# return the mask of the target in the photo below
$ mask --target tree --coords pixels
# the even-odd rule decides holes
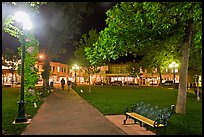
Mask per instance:
[[[133,62],[128,62],[128,65],[127,70],[130,74],[130,75],[134,77],[134,79],[139,76],[140,72],[140,66],[141,68],[140,63],[134,61],[136,60],[133,60]]]
[[[100,72],[99,71],[99,70],[96,65],[91,65],[91,64],[86,58],[85,51],[83,50],[87,47],[92,47],[94,43],[95,43],[99,36],[99,33],[98,35],[95,29],[92,29],[90,30],[88,36],[87,34],[83,34],[82,37],[76,45],[78,46],[75,51],[74,53],[75,55],[77,61],[78,59],[78,62],[85,70],[88,74],[89,76],[89,92],[91,92],[90,83],[90,78],[92,74]]]
[[[81,22],[82,18],[81,14],[88,14],[90,10],[87,10],[87,3],[75,2],[59,2],[61,3],[55,2],[51,2],[47,4],[45,8],[41,9],[40,8],[40,12],[43,12],[45,20],[47,20],[44,33],[46,42],[46,47],[41,47],[41,50],[44,51],[47,56],[46,60],[44,62],[44,71],[43,76],[44,74],[45,87],[48,88],[49,86],[49,81],[50,61],[51,61],[58,58],[63,55],[66,51],[64,47],[69,46],[69,45],[74,43],[74,36],[80,34],[78,26]]]
[[[202,48],[198,48],[192,47],[191,51],[190,51],[189,66],[189,71],[192,71],[195,77],[195,81],[197,82],[197,98],[198,102],[200,100],[199,93],[199,82],[198,84],[199,77],[197,76],[202,75]]]
[[[172,61],[179,62],[177,57],[175,53],[177,51],[173,51],[173,50],[168,48],[168,46],[165,46],[165,42],[164,44],[161,44],[166,47],[166,50],[162,49],[162,50],[157,48],[157,50],[152,50],[154,49],[145,50],[148,52],[145,52],[143,57],[141,61],[142,67],[148,69],[157,68],[157,72],[159,73],[160,81],[160,86],[162,86],[162,73],[164,70],[164,69],[168,67],[168,66]],[[170,45],[169,43],[168,45]]]
[[[179,85],[178,96],[176,104],[176,113],[185,114],[186,110],[187,79],[188,62],[189,56],[190,47],[194,46],[198,48],[201,47],[202,23],[202,17],[201,2],[122,2],[117,4],[111,9],[106,12],[107,16],[108,16],[106,20],[107,27],[100,32],[99,38],[94,45],[94,48],[87,48],[86,53],[87,57],[93,65],[102,59],[116,59],[121,56],[125,56],[128,52],[132,52],[136,56],[144,53],[144,51],[150,47],[155,50],[158,48],[155,45],[162,47],[161,43],[171,43],[175,42],[176,44],[169,46],[179,51],[178,52],[180,63],[180,80]],[[166,48],[161,48],[164,50]]]

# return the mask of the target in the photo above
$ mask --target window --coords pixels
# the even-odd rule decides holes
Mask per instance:
[[[58,65],[57,70],[57,72],[60,72],[60,67]]]
[[[117,67],[117,73],[121,73],[121,68],[119,67]]]
[[[112,67],[112,73],[116,73],[116,67]]]

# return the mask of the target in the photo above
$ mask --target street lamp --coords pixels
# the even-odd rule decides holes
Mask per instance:
[[[43,61],[42,60],[44,61],[47,57],[45,53],[41,52],[41,54],[40,52],[38,56],[39,60]]]
[[[18,103],[19,105],[17,118],[15,119],[15,123],[22,122],[27,122],[27,120],[28,120],[26,115],[25,114],[25,110],[24,93],[24,66],[25,50],[25,40],[26,30],[30,30],[32,27],[32,25],[29,19],[29,18],[25,12],[20,11],[15,13],[14,18],[16,21],[21,23],[23,30],[22,29],[23,33],[21,48],[22,49],[21,56],[21,92],[20,101]]]
[[[39,55],[39,58],[42,59],[43,59],[43,55]]]
[[[175,68],[179,67],[178,66],[178,64],[177,63],[173,61],[170,65],[169,63],[169,67],[172,68],[173,68],[173,74],[174,76],[173,83],[175,83]]]
[[[74,70],[75,74],[75,87],[76,85],[76,70],[80,69],[79,68],[78,65],[75,64],[72,68]]]

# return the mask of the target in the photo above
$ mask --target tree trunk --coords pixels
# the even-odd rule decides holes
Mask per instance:
[[[187,82],[188,70],[189,54],[190,48],[192,37],[193,26],[193,22],[192,21],[188,21],[185,34],[184,42],[182,52],[180,75],[179,84],[178,94],[177,98],[176,107],[176,113],[185,114],[186,112],[186,106],[187,90]]]
[[[199,88],[199,84],[198,86],[199,83],[197,81],[197,101],[201,100],[200,99],[200,95]]]
[[[49,88],[49,73],[47,73],[48,75],[45,80],[45,87],[48,88]],[[46,66],[47,70],[45,70],[49,72],[50,70],[50,61],[46,61],[46,64],[47,68]]]
[[[153,71],[152,73],[152,88],[153,86]]]
[[[158,66],[158,70],[160,79],[160,83],[159,85],[161,88],[162,84],[162,76],[160,66]]]
[[[199,77],[198,73],[196,78],[197,86],[197,101],[201,100],[200,99],[199,84]]]
[[[14,74],[12,69],[12,79],[11,77],[12,86],[10,87],[14,87]]]
[[[90,79],[91,81],[91,74],[89,72],[89,92],[91,92]]]
[[[44,62],[44,66],[43,69],[44,67],[43,81],[43,86],[47,89],[49,89],[49,83],[50,69],[50,60],[48,57]]]

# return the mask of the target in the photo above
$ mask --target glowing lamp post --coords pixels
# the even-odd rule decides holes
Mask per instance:
[[[75,64],[72,68],[74,70],[75,74],[74,73],[75,77],[75,87],[76,85],[76,70],[80,69],[79,68],[79,66]]]
[[[173,74],[174,76],[173,83],[175,83],[175,68],[179,67],[178,66],[178,64],[177,63],[173,61],[170,65],[169,63],[169,67],[172,68],[173,68]]]
[[[24,66],[25,50],[25,37],[26,33],[25,32],[26,30],[30,30],[32,27],[32,25],[29,19],[29,18],[26,13],[19,11],[21,12],[16,12],[14,16],[14,18],[16,21],[21,23],[23,34],[21,48],[22,52],[21,53],[21,92],[20,101],[18,103],[19,105],[17,118],[15,119],[15,123],[22,122],[27,122],[27,120],[28,120],[26,115],[25,114],[25,110],[24,93]]]

